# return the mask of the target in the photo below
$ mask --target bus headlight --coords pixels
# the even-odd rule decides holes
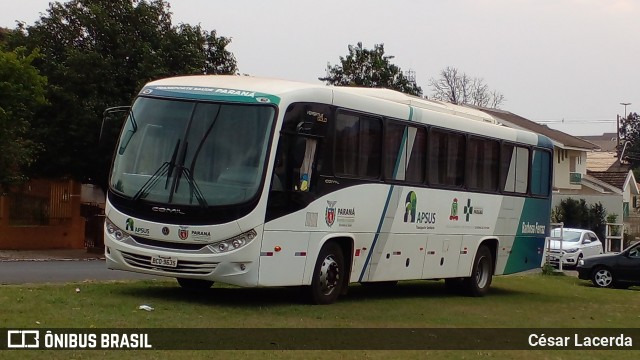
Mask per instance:
[[[213,252],[218,253],[222,253],[235,250],[245,246],[253,240],[257,235],[254,229],[249,231],[235,237],[225,240],[214,243],[209,245],[209,247]]]
[[[128,236],[128,234],[123,231],[109,220],[108,218],[105,218],[105,227],[108,235],[109,235],[113,238],[118,241],[122,241],[124,238]]]

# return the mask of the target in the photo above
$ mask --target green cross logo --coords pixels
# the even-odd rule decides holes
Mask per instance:
[[[471,199],[468,199],[467,205],[465,206],[464,207],[464,212],[466,216],[466,221],[469,222],[470,216],[471,215],[473,211],[473,207],[471,205]]]

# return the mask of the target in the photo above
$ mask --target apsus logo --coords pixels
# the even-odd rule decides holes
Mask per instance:
[[[134,231],[137,234],[148,236],[150,235],[150,229],[148,228],[136,227]]]
[[[134,231],[134,223],[133,219],[129,218],[126,221],[126,226],[125,230],[128,231]]]
[[[126,221],[126,225],[125,230],[128,231],[132,231],[136,234],[148,236],[150,235],[150,231],[149,228],[137,227],[135,227],[135,224],[133,219],[129,218]]]
[[[410,191],[407,195],[405,203],[405,207],[404,222],[409,222],[414,223],[416,219],[416,213],[417,197],[415,193],[416,192]]]
[[[405,203],[405,207],[404,222],[432,224],[436,222],[436,212],[417,212],[417,197],[414,191],[410,191],[407,195]]]

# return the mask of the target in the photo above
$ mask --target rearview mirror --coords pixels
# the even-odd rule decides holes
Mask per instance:
[[[126,115],[130,112],[131,108],[130,106],[120,106],[116,107],[112,107],[107,109],[103,112],[103,117],[101,126],[100,130],[99,141],[100,144],[104,144],[106,141],[113,140],[117,135],[119,133],[123,123],[126,119]],[[124,112],[124,116],[122,115]]]

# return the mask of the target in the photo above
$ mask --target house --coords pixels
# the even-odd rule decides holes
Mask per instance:
[[[579,138],[592,143],[598,146],[602,152],[615,152],[618,144],[618,137],[616,133],[603,133],[602,135],[584,136],[580,136]]]
[[[502,125],[515,128],[524,129],[547,136],[552,142],[554,146],[554,155],[553,168],[554,172],[552,206],[557,206],[565,198],[583,199],[589,204],[601,203],[608,214],[616,214],[620,220],[624,213],[625,201],[630,202],[627,192],[631,196],[637,194],[638,188],[630,183],[635,184],[635,178],[630,178],[626,183],[629,188],[617,187],[618,183],[612,184],[603,180],[604,176],[596,177],[587,172],[587,161],[589,154],[596,153],[601,149],[597,144],[542,125],[507,111],[497,109],[477,108],[491,115]]]
[[[623,217],[621,219],[625,226],[625,231],[635,236],[640,235],[640,204],[638,192],[639,185],[636,180],[634,175],[630,168],[629,164],[621,163],[616,150],[618,145],[618,139],[615,133],[606,133],[596,136],[583,136],[582,138],[601,146],[601,151],[597,151],[588,153],[587,162],[587,169],[589,174],[622,190],[624,199],[623,206]]]
[[[58,248],[73,249],[81,249],[85,247],[85,220],[81,215],[81,184],[72,180],[31,180],[25,184],[14,188],[6,194],[0,194],[0,249],[11,250],[54,249]]]
[[[22,185],[13,187],[5,194],[0,193],[0,249],[5,250],[80,249],[102,251],[104,194],[99,187],[88,184],[82,184],[72,179],[32,179]]]
[[[587,175],[612,186],[623,194],[623,209],[622,214],[623,218],[618,220],[625,220],[625,223],[630,215],[630,209],[635,207],[634,200],[638,195],[638,186],[634,175],[631,170],[623,171],[594,171],[587,169]]]
[[[626,172],[630,169],[628,165],[620,162],[617,152],[618,140],[616,133],[603,133],[605,134],[594,136],[581,136],[580,138],[600,146],[600,150],[587,153],[587,169],[593,171],[605,171]]]

